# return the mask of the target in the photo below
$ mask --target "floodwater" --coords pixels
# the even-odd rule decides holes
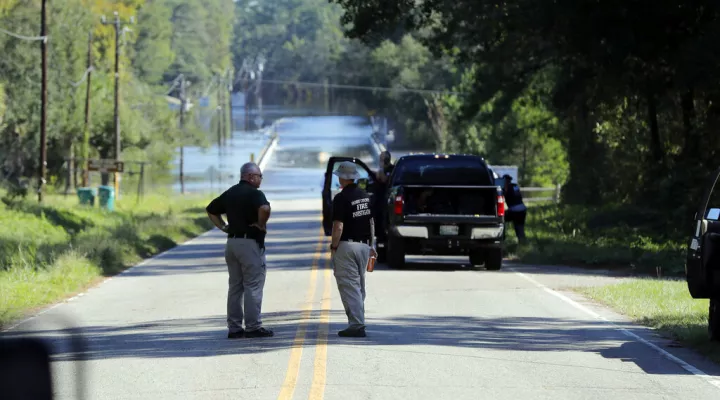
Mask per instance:
[[[350,156],[360,158],[371,168],[375,167],[376,161],[370,150],[370,137],[372,130],[365,118],[350,116],[285,116],[275,122],[275,130],[279,136],[278,144],[270,160],[265,168],[262,189],[270,200],[285,198],[319,198],[322,186],[328,158],[332,156]],[[226,147],[213,146],[207,149],[195,148],[185,148],[185,192],[219,193],[238,181],[240,167],[251,158],[253,153],[256,162],[269,137],[269,133],[236,131]],[[177,178],[173,184],[173,191],[180,192],[180,185]],[[236,117],[242,111],[236,109]]]

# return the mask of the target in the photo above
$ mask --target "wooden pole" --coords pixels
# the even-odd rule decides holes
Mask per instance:
[[[47,135],[46,131],[47,117],[47,0],[42,0],[41,11],[41,29],[40,36],[45,37],[41,42],[41,81],[41,115],[40,138],[40,161],[39,172],[38,195],[38,202],[43,203],[43,192],[46,181],[47,165]]]

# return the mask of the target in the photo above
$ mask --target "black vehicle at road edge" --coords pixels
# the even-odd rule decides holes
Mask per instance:
[[[708,333],[711,340],[720,341],[720,186],[717,181],[720,176],[720,168],[712,176],[707,186],[702,202],[695,213],[692,231],[687,247],[686,266],[685,264],[686,280],[691,297],[695,299],[709,299]]]
[[[442,154],[415,154],[401,157],[397,161],[389,180],[385,199],[373,199],[374,214],[379,216],[376,225],[379,258],[393,268],[404,268],[405,255],[467,255],[472,266],[484,264],[487,270],[499,270],[502,266],[504,239],[504,217],[505,207],[502,189],[497,186],[491,170],[482,157],[470,155]],[[341,162],[349,161],[357,164],[362,175],[359,184],[373,196],[378,184],[373,173],[362,161],[352,157],[331,157],[328,161],[323,190],[323,226],[326,235],[330,236],[332,227],[331,215],[332,199],[340,189],[337,183],[333,185],[333,172]],[[433,210],[422,209],[426,202],[432,203]]]

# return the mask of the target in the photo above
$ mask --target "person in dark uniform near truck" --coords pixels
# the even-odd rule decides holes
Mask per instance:
[[[503,189],[503,192],[507,209],[505,212],[505,220],[513,223],[514,229],[519,242],[524,244],[526,240],[524,228],[527,213],[527,209],[523,201],[519,186],[512,182],[512,177],[506,173],[503,177],[505,182]]]
[[[333,223],[331,247],[333,268],[342,302],[348,319],[348,328],[337,333],[342,337],[365,337],[364,301],[366,297],[365,274],[370,256],[376,257],[373,214],[370,195],[358,187],[355,180],[360,178],[356,165],[351,162],[342,162],[334,173],[339,179],[342,191],[334,197],[332,207],[332,219]]]
[[[259,167],[254,163],[246,163],[241,168],[241,180],[212,201],[206,208],[209,217],[216,226],[228,235],[225,252],[225,258],[229,274],[229,285],[227,301],[227,323],[229,339],[273,336],[273,331],[262,327],[261,308],[266,275],[265,248],[266,225],[271,213],[270,205],[263,192],[259,190],[262,180],[262,174]],[[221,218],[224,213],[227,217],[227,225]],[[243,330],[243,319],[246,324]]]
[[[375,189],[373,198],[374,208],[374,220],[378,234],[377,241],[385,242],[385,225],[387,214],[387,196],[389,185],[389,180],[393,170],[394,166],[391,161],[391,153],[386,150],[379,154],[379,169],[375,175],[376,176]],[[383,258],[384,254],[379,256]]]

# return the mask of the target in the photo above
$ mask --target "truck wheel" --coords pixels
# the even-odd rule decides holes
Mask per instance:
[[[708,329],[709,339],[712,341],[720,341],[720,298],[711,298],[709,304],[709,308]]]
[[[376,249],[377,253],[377,262],[383,263],[386,262],[387,256],[387,251],[386,247],[381,248],[379,247]]]
[[[393,236],[389,236],[387,242],[386,256],[388,265],[392,268],[397,269],[402,269],[405,265],[405,252],[403,240],[402,238],[398,238]]]
[[[502,266],[503,256],[502,249],[488,249],[486,254],[485,265],[486,269],[495,271],[496,270],[500,270]]]
[[[480,249],[475,249],[477,250],[471,250],[469,256],[469,258],[471,266],[477,266],[482,265],[485,261],[485,253],[484,251]]]

